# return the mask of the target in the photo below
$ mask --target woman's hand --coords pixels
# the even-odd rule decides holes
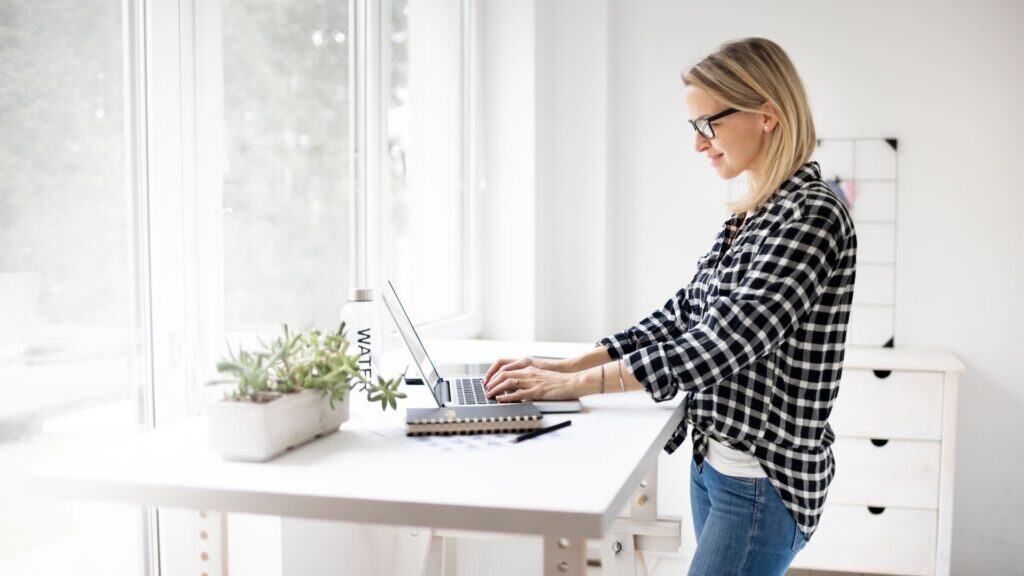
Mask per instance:
[[[489,371],[485,386],[487,398],[497,398],[499,402],[516,402],[524,400],[568,400],[578,398],[575,385],[577,373],[567,373],[541,368],[535,365],[526,366],[516,369],[507,368],[517,363],[511,362],[496,368],[498,362]],[[526,358],[516,362],[529,361],[537,361],[534,359]]]
[[[494,376],[502,371],[518,370],[531,367],[535,367],[540,369],[558,372],[570,372],[575,371],[570,366],[567,359],[548,359],[528,357],[524,357],[516,359],[503,358],[494,362],[487,372],[483,380],[484,385],[488,384]]]

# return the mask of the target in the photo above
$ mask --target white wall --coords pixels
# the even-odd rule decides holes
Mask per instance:
[[[484,263],[481,303],[487,313],[482,317],[482,334],[500,334],[507,339],[528,340],[535,338],[534,315],[535,275],[534,252],[535,139],[534,82],[535,68],[534,3],[514,0],[492,0],[481,6],[483,11],[482,66],[482,113],[484,120],[484,186],[481,192],[481,206],[484,213],[481,240]]]
[[[953,564],[954,574],[1019,574],[1024,558],[1017,527],[1024,514],[1024,431],[1017,425],[1024,410],[1022,269],[1024,190],[1019,169],[1024,153],[1024,34],[1024,4],[1015,2],[815,2],[804,0],[770,5],[752,1],[712,4],[664,0],[588,2],[569,0],[555,3],[526,2],[536,37],[533,67],[522,67],[535,91],[535,151],[518,153],[534,158],[535,250],[532,314],[511,319],[511,327],[532,322],[534,338],[590,341],[630,324],[662,302],[691,277],[696,257],[706,251],[726,215],[722,202],[725,186],[693,151],[679,76],[684,68],[729,39],[758,35],[774,39],[789,52],[806,84],[820,137],[893,136],[900,139],[896,345],[945,347],[954,351],[968,366],[960,393]],[[492,324],[485,336],[506,337],[505,327]],[[595,218],[606,223],[604,229],[590,227]],[[490,25],[506,26],[504,16]]]
[[[514,339],[533,339],[543,332],[549,340],[585,340],[608,325],[605,310],[606,227],[608,179],[605,173],[608,122],[607,57],[608,6],[606,0],[565,0],[558,2],[491,0],[481,4],[484,31],[482,63],[485,173],[487,185],[482,194],[484,266],[483,335]],[[564,253],[573,254],[573,265],[567,268],[562,260]]]
[[[606,229],[609,184],[606,159],[608,144],[608,4],[606,0],[561,0],[537,3],[536,144],[537,168],[536,321],[537,333],[547,340],[586,341],[602,331],[607,324],[605,302],[608,247]],[[567,254],[571,255],[572,265],[567,267],[564,261]]]

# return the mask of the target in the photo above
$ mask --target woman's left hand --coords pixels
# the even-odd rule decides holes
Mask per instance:
[[[497,398],[499,402],[516,402],[524,400],[568,400],[578,398],[575,383],[577,373],[565,373],[546,370],[531,366],[523,369],[499,372],[489,380],[486,386],[486,398]]]

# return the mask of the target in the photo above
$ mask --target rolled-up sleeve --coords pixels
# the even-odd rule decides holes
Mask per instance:
[[[661,307],[650,314],[631,327],[598,341],[594,346],[605,346],[613,359],[617,359],[627,354],[648,346],[656,342],[676,339],[684,333],[690,313],[688,298],[688,286],[680,290]]]
[[[690,329],[657,341],[645,340],[630,351],[620,344],[628,369],[645,387],[656,402],[671,400],[680,390],[700,390],[726,378],[777,347],[796,330],[801,320],[818,299],[839,257],[842,228],[838,214],[804,215],[785,224],[767,238],[755,254],[738,286],[729,293],[709,301],[699,322]]]

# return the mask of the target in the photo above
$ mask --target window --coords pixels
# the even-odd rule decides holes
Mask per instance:
[[[131,152],[125,134],[130,125],[124,66],[126,45],[121,0],[36,2],[31,0],[8,0],[0,10],[0,126],[0,302],[0,406],[0,572],[7,574],[139,574],[143,567],[143,516],[139,508],[34,498],[28,494],[29,471],[45,461],[136,433],[144,421],[140,400],[148,383],[143,353],[139,285],[135,263],[139,241],[133,223],[138,196],[126,177]]]
[[[231,339],[246,341],[255,333],[276,332],[284,322],[295,328],[334,327],[350,286],[378,283],[357,265],[370,245],[380,246],[378,271],[396,283],[419,325],[466,318],[472,313],[470,209],[466,187],[468,111],[466,62],[467,0],[385,2],[382,26],[365,31],[384,53],[382,74],[365,76],[382,87],[385,119],[382,127],[367,123],[363,129],[381,130],[386,148],[379,177],[356,182],[356,163],[368,163],[369,153],[358,154],[357,116],[367,112],[357,105],[357,67],[360,63],[357,17],[349,11],[362,9],[363,3],[286,1],[222,0],[219,9],[200,8],[197,27],[220,37],[204,39],[221,57],[197,59],[196,88],[200,102],[218,113],[199,121],[198,156],[222,159],[201,176],[200,195],[220,194],[220,217],[206,234],[222,252],[203,250],[204,257],[219,260],[206,269],[221,271],[222,291],[209,279],[198,289],[223,309],[223,330]],[[370,201],[383,209],[380,226],[359,226],[366,203],[357,201],[360,193],[387,196]],[[218,348],[224,339],[214,336],[208,340]],[[217,149],[202,150],[212,142]]]
[[[224,0],[220,20],[222,24],[223,147],[222,188],[224,322],[226,332],[277,331],[285,321],[295,328],[334,327],[347,297],[347,288],[356,281],[351,272],[353,251],[351,222],[353,217],[350,122],[352,111],[352,67],[348,2],[295,0],[268,2],[261,0]],[[198,85],[199,92],[211,95],[218,85]]]
[[[471,253],[469,247],[471,214],[466,185],[469,166],[467,136],[471,123],[467,90],[466,41],[469,4],[461,0],[392,0],[389,17],[387,90],[387,173],[384,227],[384,274],[394,282],[417,324],[428,324],[472,313]]]

